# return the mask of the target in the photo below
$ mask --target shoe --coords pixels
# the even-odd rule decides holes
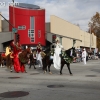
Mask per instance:
[[[27,73],[27,71],[24,72]]]
[[[9,71],[12,72],[12,70]]]

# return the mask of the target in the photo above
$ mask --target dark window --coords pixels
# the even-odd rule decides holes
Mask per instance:
[[[30,18],[30,29],[34,29],[34,17],[32,15]]]
[[[34,42],[34,38],[31,38],[31,42]]]

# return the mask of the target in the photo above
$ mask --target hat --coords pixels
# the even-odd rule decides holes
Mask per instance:
[[[85,47],[83,50],[85,51]]]
[[[59,41],[60,40],[58,36],[55,40],[55,41]]]

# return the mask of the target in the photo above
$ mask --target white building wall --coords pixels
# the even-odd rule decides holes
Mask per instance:
[[[56,34],[65,36],[77,39],[82,40],[82,42],[78,41],[76,41],[75,48],[80,48],[80,46],[85,47],[90,47],[90,33],[88,33],[82,30],[77,26],[68,22],[67,21],[60,18],[56,16],[52,15],[50,18],[50,25],[51,31],[50,29],[51,32]],[[72,47],[73,45],[73,40],[71,39],[66,38],[62,38],[62,44],[66,50],[67,49],[68,49]],[[91,36],[91,40],[92,38],[91,42],[92,48],[96,48],[96,36],[92,35]]]
[[[2,30],[2,26],[1,15],[0,16],[0,33]],[[1,14],[1,13],[0,12],[0,14]]]

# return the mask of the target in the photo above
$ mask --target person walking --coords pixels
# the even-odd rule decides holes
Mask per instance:
[[[37,60],[39,64],[39,67],[42,68],[42,59],[41,55],[42,47],[40,41],[37,46],[36,53],[37,51]]]
[[[82,54],[82,57],[84,65],[86,65],[86,51],[84,47]]]
[[[35,64],[35,60],[37,60],[33,58],[35,58],[35,55],[33,53],[32,51],[29,58],[30,62],[29,70],[30,69],[32,64],[34,67],[34,69],[36,69]]]

